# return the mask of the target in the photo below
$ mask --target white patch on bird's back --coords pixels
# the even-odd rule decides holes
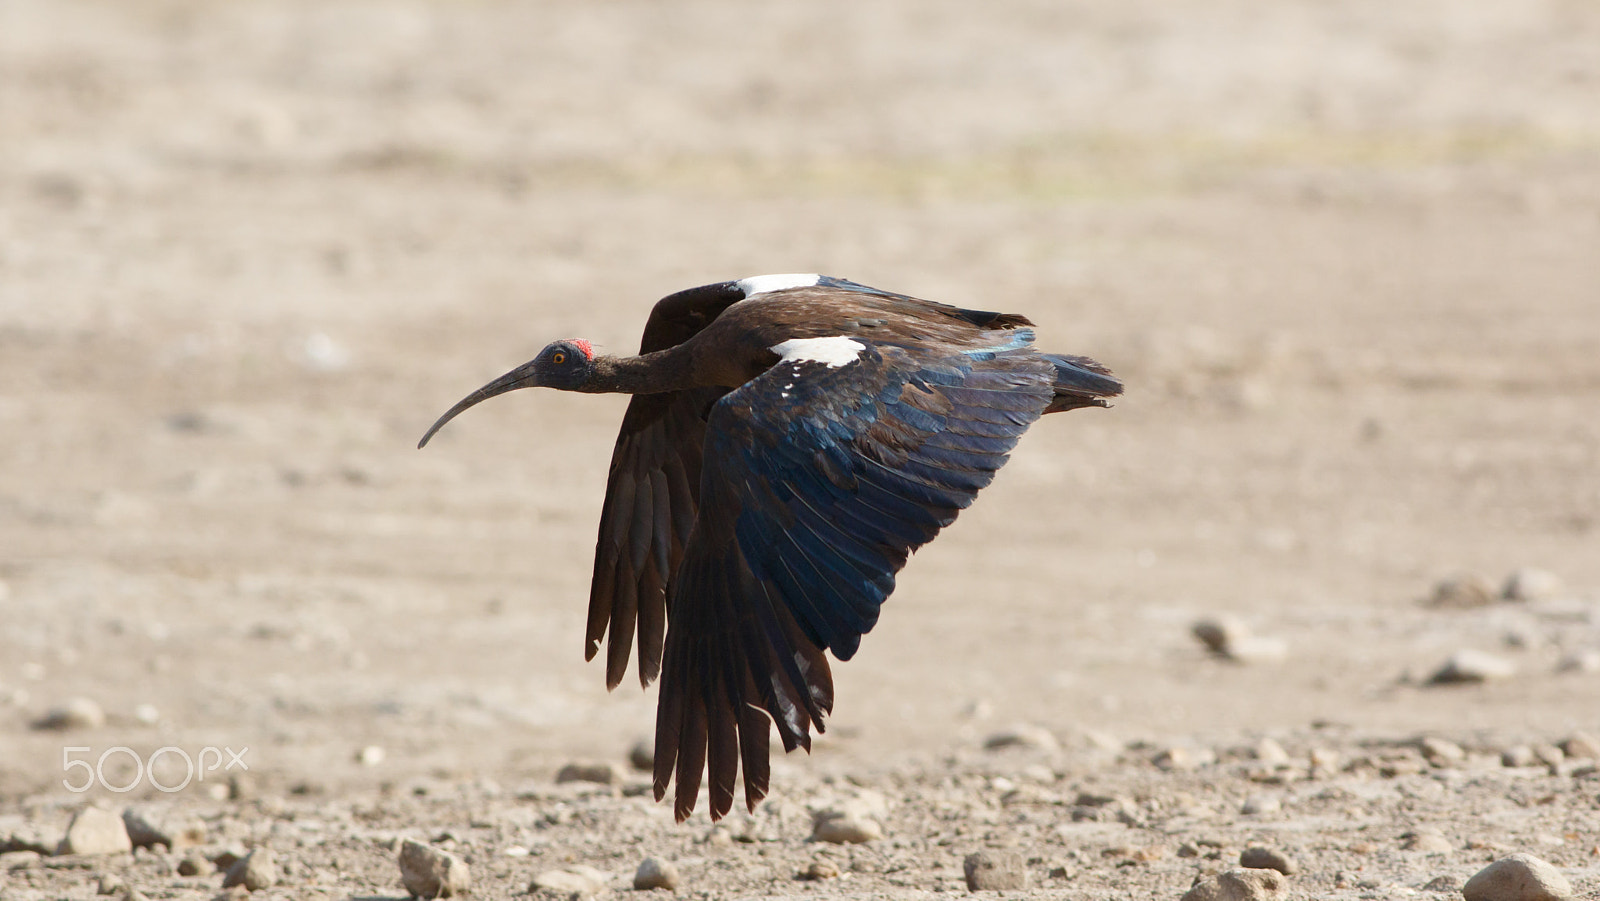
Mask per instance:
[[[820,282],[821,276],[815,273],[805,274],[793,273],[795,274],[775,274],[750,277],[735,282],[746,298],[760,294],[802,287],[813,287]]]
[[[822,363],[831,368],[838,368],[855,361],[866,347],[863,343],[844,336],[835,336],[803,339],[789,339],[769,349],[780,356],[783,363],[815,362]]]

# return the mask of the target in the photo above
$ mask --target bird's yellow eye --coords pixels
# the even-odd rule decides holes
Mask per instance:
[[[565,353],[557,352],[551,358],[553,363],[557,365],[564,364],[566,357]]]

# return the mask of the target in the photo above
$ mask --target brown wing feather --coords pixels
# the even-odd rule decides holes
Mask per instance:
[[[586,633],[585,657],[592,660],[609,631],[606,672],[607,688],[615,688],[624,677],[635,633],[639,650],[641,685],[648,685],[660,673],[666,618],[666,587],[670,585],[697,514],[697,496],[707,410],[727,389],[713,388],[634,396],[626,410],[614,449],[598,533]],[[639,352],[648,353],[678,345],[700,331],[743,295],[731,282],[682,291],[658,301],[646,325]]]

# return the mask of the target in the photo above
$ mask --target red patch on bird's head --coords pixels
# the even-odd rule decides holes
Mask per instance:
[[[592,345],[588,340],[582,339],[571,339],[569,343],[581,350],[585,354],[588,359],[592,361],[594,357],[594,353]]]

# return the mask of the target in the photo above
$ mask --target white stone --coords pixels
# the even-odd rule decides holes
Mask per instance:
[[[1551,572],[1537,568],[1525,567],[1511,573],[1502,589],[1502,597],[1508,601],[1533,602],[1551,600],[1561,595],[1566,590],[1562,580]]]
[[[123,820],[119,815],[98,808],[90,807],[78,813],[70,825],[57,850],[57,854],[98,855],[131,852],[133,845]]]
[[[604,882],[589,875],[566,870],[552,870],[538,873],[531,882],[530,891],[542,890],[568,894],[596,894],[605,887]]]
[[[1460,651],[1450,657],[1429,679],[1431,683],[1440,684],[1482,682],[1514,676],[1517,669],[1514,664],[1494,655],[1469,649]]]
[[[736,285],[747,298],[760,294],[802,287],[811,287],[817,285],[821,279],[820,275],[813,273],[792,273],[790,274],[773,274],[743,278],[737,281]]]
[[[1473,876],[1461,889],[1465,901],[1560,901],[1572,897],[1574,891],[1567,879],[1552,865],[1530,854],[1518,853],[1496,861]]]
[[[641,862],[634,875],[633,886],[635,890],[646,890],[657,889],[676,890],[680,883],[680,876],[676,867],[670,862],[654,857],[647,857]]]
[[[805,362],[815,362],[824,364],[830,368],[838,368],[855,361],[866,347],[863,343],[844,336],[832,336],[802,339],[789,339],[769,349],[780,356],[782,362],[796,363]]]

